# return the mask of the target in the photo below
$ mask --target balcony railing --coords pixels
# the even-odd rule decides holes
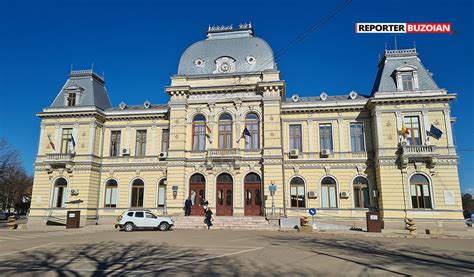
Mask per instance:
[[[406,146],[402,146],[403,154],[403,155],[416,156],[429,156],[436,155],[436,147],[432,145],[404,145]]]
[[[74,158],[74,154],[70,153],[50,153],[46,155],[46,159],[47,161],[60,162],[71,162],[73,159]]]
[[[240,157],[240,149],[232,148],[228,149],[209,149],[207,153],[208,158],[233,158]]]

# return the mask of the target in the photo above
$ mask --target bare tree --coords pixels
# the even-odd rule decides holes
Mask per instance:
[[[25,169],[23,167],[20,159],[18,150],[12,148],[6,139],[0,137],[0,208],[4,211],[10,211],[14,209],[21,212],[25,212],[29,207],[29,200],[31,192],[32,183],[33,183],[32,177],[28,176]]]

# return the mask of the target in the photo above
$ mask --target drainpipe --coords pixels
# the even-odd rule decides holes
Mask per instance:
[[[282,109],[281,106],[282,105],[280,102],[280,124],[281,140],[282,160],[282,176],[283,200],[284,217],[287,217],[286,204],[286,197],[285,170],[285,166],[284,147],[284,137],[283,120],[281,116]]]
[[[98,190],[97,194],[96,211],[96,225],[100,224],[99,223],[99,212],[100,198],[102,178],[102,167],[103,151],[104,137],[105,127],[106,126],[102,125],[101,135],[100,150],[99,148],[100,160],[99,179]]]

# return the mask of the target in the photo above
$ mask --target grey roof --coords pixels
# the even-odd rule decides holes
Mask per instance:
[[[119,105],[119,107],[114,107],[108,110],[111,111],[123,111],[121,110],[128,111],[149,110],[155,110],[168,109],[168,105],[166,104],[149,104],[151,105],[147,108],[143,105],[129,105],[131,106],[125,105],[126,106],[122,109]]]
[[[232,57],[235,61],[235,69],[234,73],[259,72],[267,70],[276,70],[276,66],[273,55],[273,52],[267,42],[260,38],[253,36],[253,30],[249,29],[241,30],[227,30],[216,32],[208,32],[208,39],[200,41],[193,44],[185,50],[180,59],[178,71],[178,75],[212,75],[216,68],[215,60],[221,57]],[[246,61],[249,56],[255,57],[256,61],[252,64]],[[205,62],[203,66],[198,66],[194,63],[199,59]]]
[[[320,96],[306,97],[299,97],[298,103],[299,102],[343,102],[345,101],[349,102],[354,100],[352,99],[350,99],[348,95],[339,95],[335,96],[327,96],[326,100],[321,100]],[[368,99],[368,97],[360,94],[354,99]],[[286,97],[285,102],[294,102],[291,98],[287,98]]]
[[[83,91],[79,101],[75,106],[94,106],[104,110],[108,109],[112,107],[109,97],[106,90],[104,79],[91,70],[76,70],[71,72],[67,81],[51,105],[51,107],[57,108],[60,107],[65,107],[65,98],[68,90],[75,91]]]
[[[374,85],[372,90],[372,94],[379,92],[396,92],[397,90],[395,76],[395,70],[400,67],[405,66],[412,66],[417,68],[418,78],[419,90],[434,90],[439,88],[428,71],[421,62],[415,49],[402,49],[398,50],[386,50],[385,54],[379,64],[379,68]]]

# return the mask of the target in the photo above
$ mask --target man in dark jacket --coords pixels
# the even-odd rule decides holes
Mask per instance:
[[[185,202],[185,208],[184,206],[185,212],[185,216],[190,216],[192,204],[191,198],[189,197],[188,197]]]

